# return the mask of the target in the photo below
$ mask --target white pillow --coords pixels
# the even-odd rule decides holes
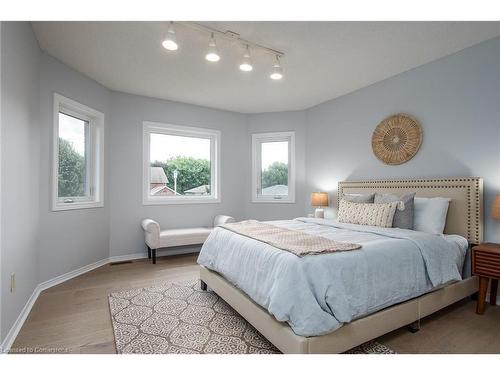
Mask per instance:
[[[439,197],[431,198],[427,198],[415,197],[414,204],[414,219],[413,230],[425,232],[433,234],[443,234],[446,222],[446,218],[450,200],[449,198],[443,198]]]

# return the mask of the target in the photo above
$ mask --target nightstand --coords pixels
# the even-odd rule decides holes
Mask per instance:
[[[480,245],[474,246],[472,250],[472,260],[473,274],[479,276],[479,293],[476,311],[477,314],[483,314],[485,309],[485,300],[489,282],[491,278],[490,299],[490,304],[495,306],[498,286],[498,279],[500,279],[500,244],[488,243],[484,243]]]

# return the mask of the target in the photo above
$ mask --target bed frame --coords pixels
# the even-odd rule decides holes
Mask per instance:
[[[389,307],[346,324],[333,332],[323,336],[305,337],[296,335],[287,323],[277,321],[269,312],[258,305],[244,293],[217,273],[201,267],[200,278],[203,288],[209,287],[230,305],[283,353],[340,353],[406,325],[411,325],[418,330],[419,320],[478,291],[478,281],[476,276],[469,277],[418,297]],[[338,197],[350,193],[388,192],[400,194],[415,192],[421,197],[451,197],[445,230],[445,234],[458,234],[468,239],[470,244],[479,244],[483,239],[483,187],[482,178],[465,178],[417,179],[355,181],[339,182]]]

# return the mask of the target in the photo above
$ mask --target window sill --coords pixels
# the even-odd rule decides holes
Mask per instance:
[[[104,206],[103,202],[77,202],[73,203],[54,203],[51,210],[57,212],[57,211],[78,210],[85,209],[100,208],[104,207]]]
[[[295,199],[263,199],[253,198],[252,201],[252,203],[275,203],[282,204],[286,203],[291,204],[297,203],[295,201]]]
[[[168,205],[189,204],[214,204],[221,203],[220,198],[198,198],[200,199],[192,198],[178,198],[174,199],[157,199],[159,200],[151,199],[143,199],[143,205]]]

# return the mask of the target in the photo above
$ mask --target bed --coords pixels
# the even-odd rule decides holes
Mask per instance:
[[[363,245],[362,250],[310,256],[301,258],[268,245],[221,228],[216,229],[205,243],[198,259],[201,281],[221,297],[280,350],[285,353],[340,353],[400,327],[417,322],[422,318],[476,292],[478,288],[477,278],[470,275],[469,244],[481,242],[483,229],[482,214],[482,180],[478,178],[448,178],[442,179],[351,181],[339,183],[338,195],[372,192],[390,192],[401,194],[415,191],[419,197],[447,197],[451,199],[443,236],[425,235],[416,231],[380,228],[342,224],[329,220],[302,218],[289,221],[277,221],[272,224],[344,241],[354,240]]]

